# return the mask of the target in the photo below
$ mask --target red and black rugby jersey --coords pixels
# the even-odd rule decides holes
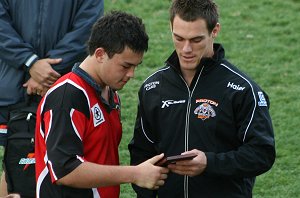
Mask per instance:
[[[97,189],[77,189],[65,186],[59,186],[55,184],[56,181],[71,172],[83,162],[87,161],[99,164],[110,165],[119,165],[118,148],[121,138],[122,130],[119,111],[117,108],[112,108],[104,104],[96,90],[82,78],[72,72],[67,74],[58,80],[41,101],[37,113],[37,118],[35,150],[36,163],[37,197],[88,197],[115,198],[119,197],[119,186],[99,188]],[[116,92],[110,92],[114,94],[114,101],[118,107],[118,97]]]

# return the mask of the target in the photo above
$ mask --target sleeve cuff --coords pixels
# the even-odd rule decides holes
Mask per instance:
[[[27,60],[25,63],[25,66],[29,68],[38,60],[38,56],[35,54],[34,54],[28,59]]]

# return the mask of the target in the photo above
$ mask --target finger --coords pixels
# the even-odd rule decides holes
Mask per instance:
[[[58,72],[57,73],[54,69],[50,74],[49,78],[47,80],[51,82],[52,85],[57,79],[61,77],[61,76]]]
[[[165,182],[164,180],[158,180],[157,184],[155,185],[158,186],[162,186],[166,183]]]
[[[163,174],[169,173],[169,169],[164,167],[161,167],[161,169],[160,173],[164,173]]]
[[[166,174],[161,174],[160,179],[164,180],[167,179],[168,175]]]
[[[36,90],[32,88],[28,87],[27,88],[27,94],[30,95],[34,95],[36,92]]]
[[[157,155],[153,157],[148,160],[146,160],[152,164],[154,164],[165,156],[164,155],[163,153],[159,155]]]
[[[47,90],[43,90],[41,93],[41,96],[44,96],[46,94]]]
[[[194,176],[195,174],[192,170],[188,170],[184,169],[183,170],[175,169],[171,169],[172,172],[177,174],[182,175]]]
[[[27,94],[30,95],[33,93],[27,88],[26,91]]]
[[[186,154],[197,154],[197,150],[195,149],[192,150],[183,152],[182,154],[181,152],[181,155]]]
[[[57,64],[61,62],[62,60],[62,58],[49,58],[48,57],[47,62],[52,65],[53,64]]]
[[[51,86],[54,82],[48,81],[47,82],[43,82],[42,85],[47,88],[50,88]]]
[[[186,175],[186,172],[185,171],[177,170],[171,170],[172,172],[180,175]]]

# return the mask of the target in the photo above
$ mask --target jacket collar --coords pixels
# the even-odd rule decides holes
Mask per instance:
[[[207,73],[220,63],[225,57],[225,51],[222,45],[218,43],[216,43],[213,45],[214,49],[214,53],[213,57],[207,58],[202,58],[198,66],[197,67],[197,74],[198,74],[203,66],[204,66],[204,68],[202,72],[202,74],[206,74]],[[166,59],[166,64],[169,65],[181,74],[180,65],[178,56],[175,50],[167,60]]]
[[[71,71],[80,77],[88,84],[92,87],[93,87],[96,92],[97,95],[100,99],[103,104],[105,104],[107,110],[110,111],[110,108],[115,108],[118,106],[115,102],[113,96],[114,98],[114,91],[111,89],[109,89],[109,103],[101,96],[102,88],[90,75],[81,68],[79,67],[80,63],[76,63],[73,67]]]

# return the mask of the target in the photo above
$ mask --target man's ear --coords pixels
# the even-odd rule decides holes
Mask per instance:
[[[172,22],[169,23],[170,29],[170,31],[173,32],[173,26]]]
[[[103,49],[105,48],[98,48],[96,49],[94,54],[97,61],[102,62],[102,61],[104,58],[106,54],[105,50]]]
[[[220,31],[221,27],[220,23],[217,23],[213,30],[212,31],[212,38],[216,38],[218,34]]]

